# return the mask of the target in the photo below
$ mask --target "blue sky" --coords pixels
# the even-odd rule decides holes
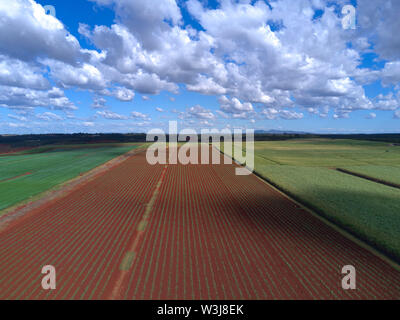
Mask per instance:
[[[72,1],[52,0],[18,0],[0,3],[0,61],[0,134],[92,132],[145,132],[153,128],[167,128],[169,120],[178,120],[180,128],[250,128],[268,130],[290,130],[323,133],[371,133],[400,132],[400,42],[398,34],[400,6],[399,1],[329,1],[317,0],[238,1],[230,0],[198,1],[76,0]],[[343,28],[342,8],[349,4],[355,6],[356,30]],[[42,6],[51,5],[56,9],[56,17],[46,15]]]

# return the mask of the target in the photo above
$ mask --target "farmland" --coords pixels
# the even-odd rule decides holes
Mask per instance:
[[[255,147],[255,167],[258,174],[298,200],[315,210],[319,213],[387,254],[400,261],[400,190],[398,189],[336,171],[335,168],[343,168],[379,179],[396,183],[400,181],[400,147],[392,145],[386,142],[375,142],[351,140],[305,139],[275,142],[256,142]]]
[[[367,165],[362,166],[349,166],[341,168],[345,169],[355,173],[365,175],[366,177],[370,177],[375,179],[379,179],[387,182],[395,184],[400,185],[400,166],[387,166]]]
[[[381,259],[344,236],[315,217],[255,176],[235,176],[235,165],[149,165],[143,152],[131,156],[115,167],[78,188],[16,220],[0,232],[0,276],[1,282],[0,299],[383,299],[400,299],[400,272]],[[348,263],[357,267],[357,290],[346,291],[341,288],[341,268]],[[57,291],[42,291],[40,268],[50,264],[57,269]]]
[[[42,147],[21,152],[14,154],[4,155],[0,156],[0,214],[3,209],[14,205],[22,201],[39,194],[90,170],[136,147],[136,145],[129,145],[95,144],[97,145],[65,146],[61,146]]]

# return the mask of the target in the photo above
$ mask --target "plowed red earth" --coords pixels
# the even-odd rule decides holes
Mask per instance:
[[[131,157],[119,165],[60,199],[38,208],[30,214],[16,220],[0,233],[0,299],[400,299],[400,273],[380,258],[345,237],[254,176],[235,176],[235,165],[162,165],[150,166],[146,161],[144,152]],[[341,270],[344,265],[354,265],[357,271],[357,289],[348,291],[341,288]],[[44,291],[41,286],[43,265],[52,265],[57,269],[57,290]]]

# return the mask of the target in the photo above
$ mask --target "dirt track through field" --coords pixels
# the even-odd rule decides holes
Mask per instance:
[[[21,219],[14,219],[0,234],[0,299],[265,299],[400,299],[400,272],[378,257],[345,237],[254,176],[235,176],[235,165],[161,165],[151,166],[146,162],[145,153],[139,153],[55,201],[38,207]],[[346,265],[354,265],[357,271],[357,290],[343,291],[341,268]],[[57,290],[45,291],[41,287],[43,265],[53,265],[57,272]]]

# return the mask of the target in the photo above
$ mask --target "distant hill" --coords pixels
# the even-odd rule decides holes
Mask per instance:
[[[263,130],[255,130],[255,134],[310,134],[310,133],[298,131],[294,131],[276,130],[267,130],[269,131]]]
[[[18,148],[35,147],[44,146],[54,144],[82,144],[105,143],[143,142],[146,142],[146,133],[136,134],[97,134],[77,133],[75,134],[66,134],[12,135],[0,135],[0,148],[5,152],[10,149],[14,150]],[[345,139],[365,140],[372,141],[388,142],[394,144],[400,144],[400,134],[324,134],[313,134],[302,132],[279,130],[255,130],[255,141],[273,141],[306,138]],[[168,134],[166,139],[169,139]]]

